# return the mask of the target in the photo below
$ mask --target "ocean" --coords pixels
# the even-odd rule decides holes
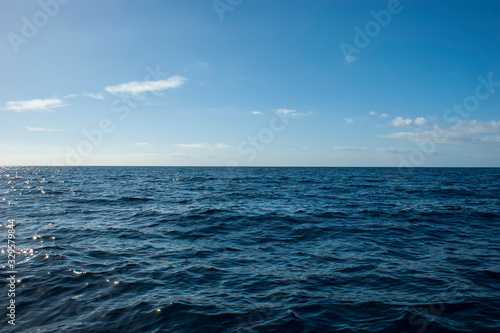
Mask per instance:
[[[0,293],[0,330],[7,332],[431,332],[500,332],[500,168],[427,168],[409,169],[387,168],[215,167],[1,167],[0,192],[2,289]],[[15,306],[13,320],[11,303],[13,299]]]

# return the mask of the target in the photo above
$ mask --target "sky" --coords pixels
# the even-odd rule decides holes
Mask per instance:
[[[190,0],[110,1],[44,0],[36,1],[2,0],[0,4],[0,165],[268,166],[500,167],[500,2],[496,0],[321,0],[309,1],[287,0]]]

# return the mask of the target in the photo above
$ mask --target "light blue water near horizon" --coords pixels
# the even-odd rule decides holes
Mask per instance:
[[[430,168],[408,169],[389,168],[159,167],[2,167],[0,171],[1,265],[4,279],[7,266],[6,240],[8,219],[16,219],[16,327],[7,325],[7,282],[0,294],[1,331],[40,332],[419,332],[498,332],[500,307],[500,168]]]

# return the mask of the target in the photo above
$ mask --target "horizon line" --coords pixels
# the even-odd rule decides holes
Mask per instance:
[[[417,169],[440,168],[492,168],[490,169],[500,168],[500,166],[412,166],[408,167],[392,166],[308,166],[286,165],[248,165],[232,166],[210,165],[0,165],[0,168],[9,167],[85,167],[148,167],[155,168],[170,167],[177,168],[181,167],[192,168],[260,168],[383,168],[406,169]]]

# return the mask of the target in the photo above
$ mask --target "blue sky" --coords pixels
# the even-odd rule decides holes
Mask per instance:
[[[350,0],[308,1],[277,0],[155,1],[9,1],[0,3],[0,165],[220,165],[339,166],[500,166],[500,1],[419,0],[361,1]]]

